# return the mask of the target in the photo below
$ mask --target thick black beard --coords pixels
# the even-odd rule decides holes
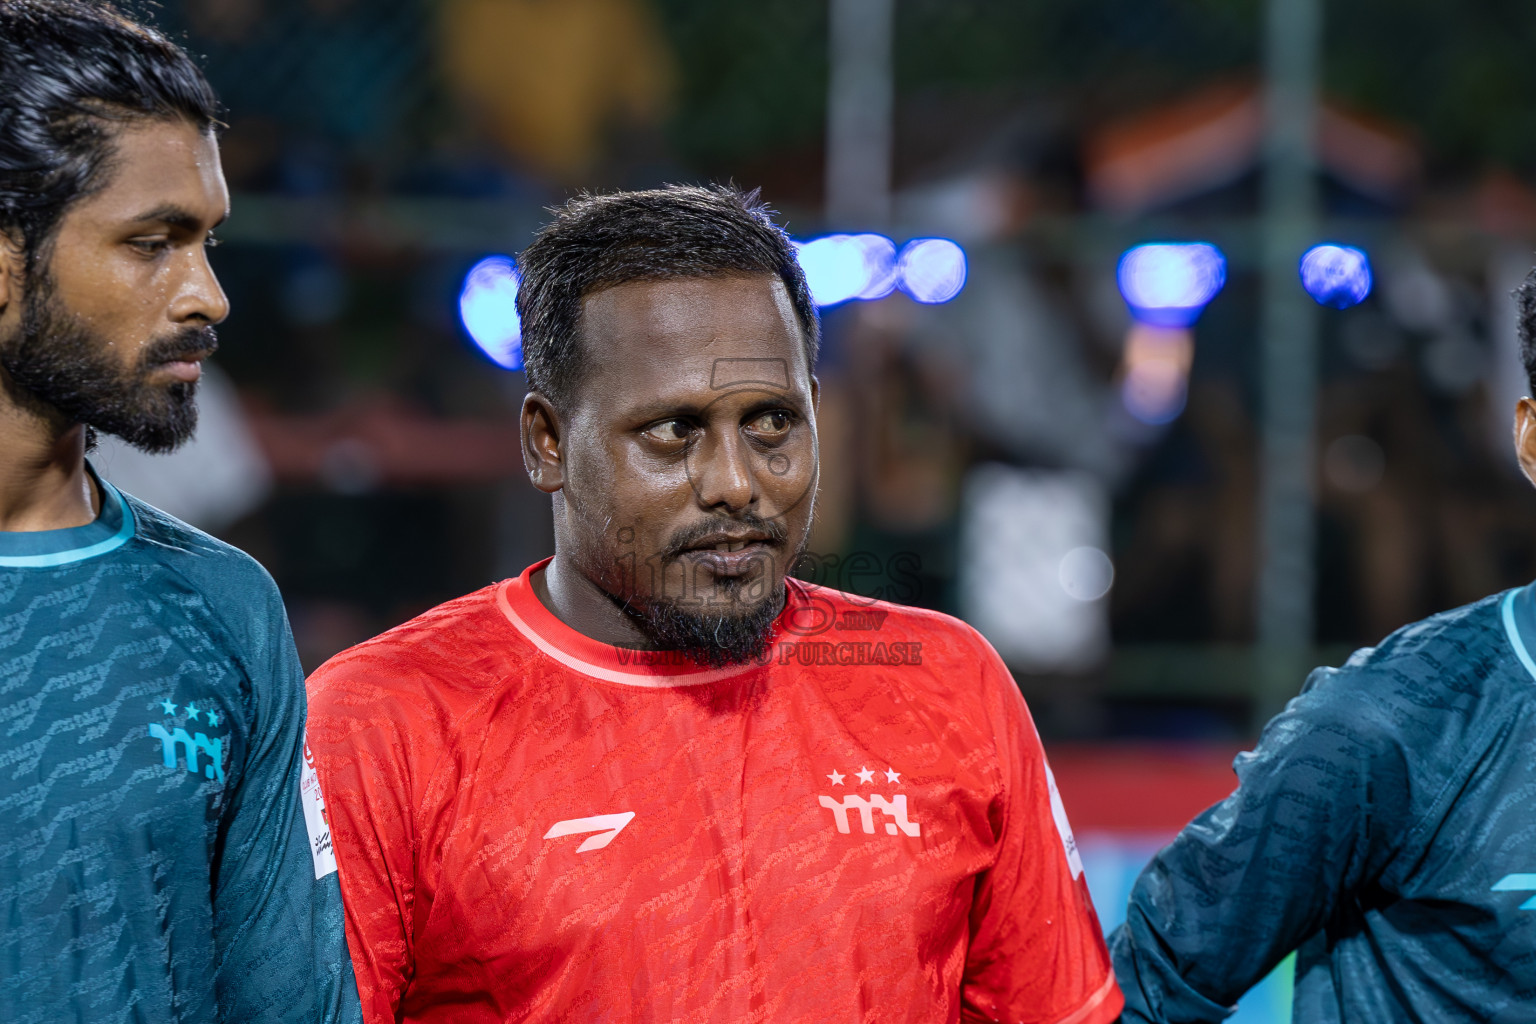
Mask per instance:
[[[769,649],[773,624],[783,606],[784,588],[781,583],[776,594],[735,614],[701,611],[702,605],[683,604],[672,600],[638,602],[614,599],[647,638],[655,649],[674,652],[701,665],[716,668],[763,661]]]
[[[689,549],[721,527],[723,520],[705,519],[674,535],[651,563],[661,567],[649,585],[650,596],[640,596],[637,581],[621,572],[589,570],[587,574],[631,620],[656,650],[672,652],[701,665],[718,668],[754,661],[762,662],[769,648],[773,624],[784,604],[785,588],[782,579],[772,594],[759,596],[770,568],[766,563],[748,577],[716,579],[713,600],[686,599],[665,593],[666,570]],[[781,547],[788,538],[783,522],[745,512],[727,518],[729,523],[757,530]],[[795,565],[804,547],[804,540],[788,564]]]
[[[51,407],[71,421],[117,437],[148,453],[172,452],[192,436],[197,425],[196,384],[177,381],[168,386],[149,383],[148,375],[164,363],[217,349],[217,340],[212,327],[188,327],[153,341],[144,349],[135,368],[125,373],[110,356],[110,345],[62,308],[45,273],[36,275],[37,286],[28,290],[18,334],[0,341],[0,360],[5,387],[13,400],[27,408]]]

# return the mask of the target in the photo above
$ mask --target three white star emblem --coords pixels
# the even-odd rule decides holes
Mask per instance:
[[[883,774],[887,783],[898,784],[902,774],[889,767],[882,772],[870,769],[866,765],[861,765],[858,771],[849,773],[858,779],[859,783],[866,784],[874,784],[876,775]],[[834,769],[824,777],[830,780],[831,784],[837,786],[844,785],[844,780],[849,776]]]

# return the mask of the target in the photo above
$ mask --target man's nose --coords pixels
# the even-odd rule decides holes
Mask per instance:
[[[204,247],[198,246],[186,253],[189,263],[178,293],[169,310],[170,320],[179,325],[199,321],[209,324],[219,324],[229,315],[229,301],[210,264]]]
[[[753,470],[751,451],[737,431],[730,430],[707,439],[695,457],[693,471],[695,485],[701,504],[707,508],[722,508],[731,512],[737,512],[753,504],[758,497],[756,476]]]

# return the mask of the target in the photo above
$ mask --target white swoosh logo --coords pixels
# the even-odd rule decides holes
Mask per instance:
[[[622,812],[560,821],[551,826],[544,836],[545,840],[571,835],[598,832],[577,847],[576,852],[582,853],[606,847],[635,818],[635,812]]]

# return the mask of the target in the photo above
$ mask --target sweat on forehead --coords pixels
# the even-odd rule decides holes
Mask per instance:
[[[819,320],[791,241],[756,194],[728,186],[708,186],[670,186],[655,190],[579,196],[555,212],[555,216],[518,259],[521,280],[517,301],[522,328],[524,362],[530,388],[559,405],[568,404],[581,377],[587,353],[582,341],[583,301],[595,293],[629,282],[772,275],[782,282],[793,309],[809,365],[813,365],[819,340]]]

